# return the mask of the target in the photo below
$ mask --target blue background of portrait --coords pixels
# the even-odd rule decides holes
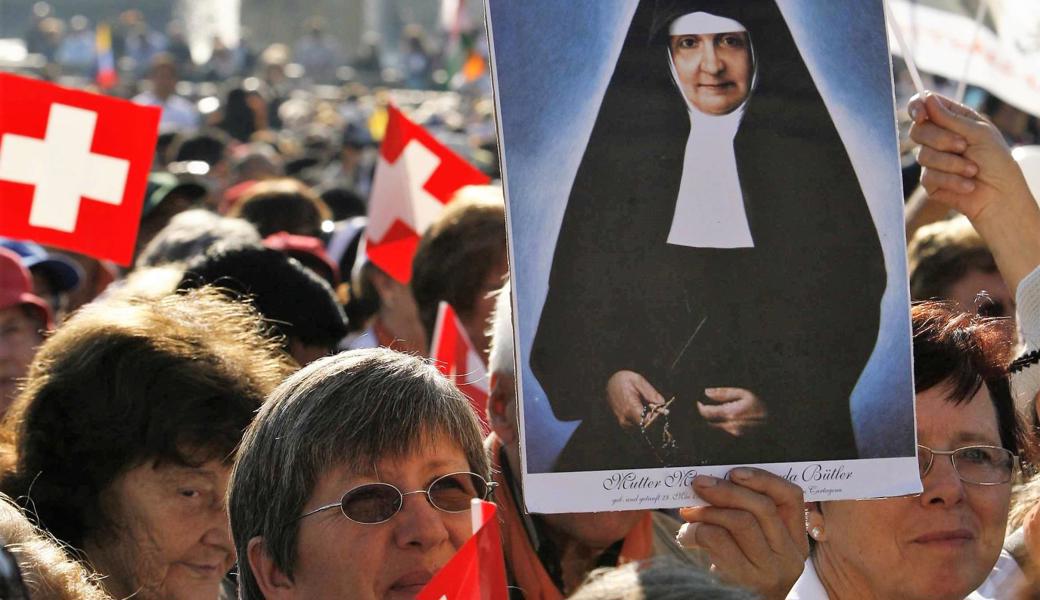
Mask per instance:
[[[528,472],[546,472],[578,423],[557,421],[527,361],[544,299],[557,235],[571,186],[637,3],[631,0],[489,0],[504,171],[507,181],[508,219],[511,232],[511,275],[519,311],[515,318],[519,340],[518,363],[523,384],[526,445],[524,454]],[[901,187],[889,58],[881,3],[877,0],[813,3],[796,0],[777,0],[788,25],[843,140],[879,230],[889,279],[882,305],[878,343],[854,391],[850,404],[861,458],[914,456],[915,442],[907,282]]]

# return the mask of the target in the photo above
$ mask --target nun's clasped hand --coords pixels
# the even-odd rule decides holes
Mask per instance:
[[[694,481],[694,492],[711,505],[680,509],[680,515],[685,522],[676,539],[683,547],[699,547],[708,553],[712,563],[712,570],[724,580],[755,591],[768,599],[783,599],[800,576],[809,553],[805,524],[803,494],[801,488],[776,475],[755,468],[741,467],[731,470],[727,480],[699,475]]]

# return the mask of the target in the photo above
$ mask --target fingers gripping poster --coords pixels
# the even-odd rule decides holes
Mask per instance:
[[[689,483],[696,474],[723,476],[735,465],[758,465],[804,487],[808,501],[901,495],[920,491],[916,453],[902,200],[889,59],[881,4],[875,0],[809,4],[788,0],[652,0],[609,2],[488,0],[488,16],[507,202],[517,350],[523,479],[528,510],[542,512],[677,507],[696,501]]]

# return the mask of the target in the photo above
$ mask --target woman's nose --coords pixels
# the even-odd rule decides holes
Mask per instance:
[[[701,66],[701,70],[707,73],[714,75],[719,73],[724,69],[723,64],[719,59],[718,55],[712,44],[705,44],[704,54],[702,55]]]

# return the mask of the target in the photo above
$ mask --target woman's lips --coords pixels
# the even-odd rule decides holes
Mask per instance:
[[[182,562],[181,564],[192,573],[201,578],[220,578],[224,576],[225,572],[222,562],[214,563],[198,563]]]
[[[736,85],[732,82],[719,82],[717,83],[700,83],[696,84],[698,88],[704,91],[719,93],[720,92],[727,91]]]
[[[975,536],[971,531],[964,529],[953,529],[951,530],[943,530],[926,533],[915,538],[911,541],[918,544],[934,544],[938,545],[943,544],[961,544],[975,540]]]
[[[413,595],[418,593],[432,578],[432,572],[425,570],[416,570],[407,573],[398,578],[391,586],[390,592],[407,595],[409,594]]]

